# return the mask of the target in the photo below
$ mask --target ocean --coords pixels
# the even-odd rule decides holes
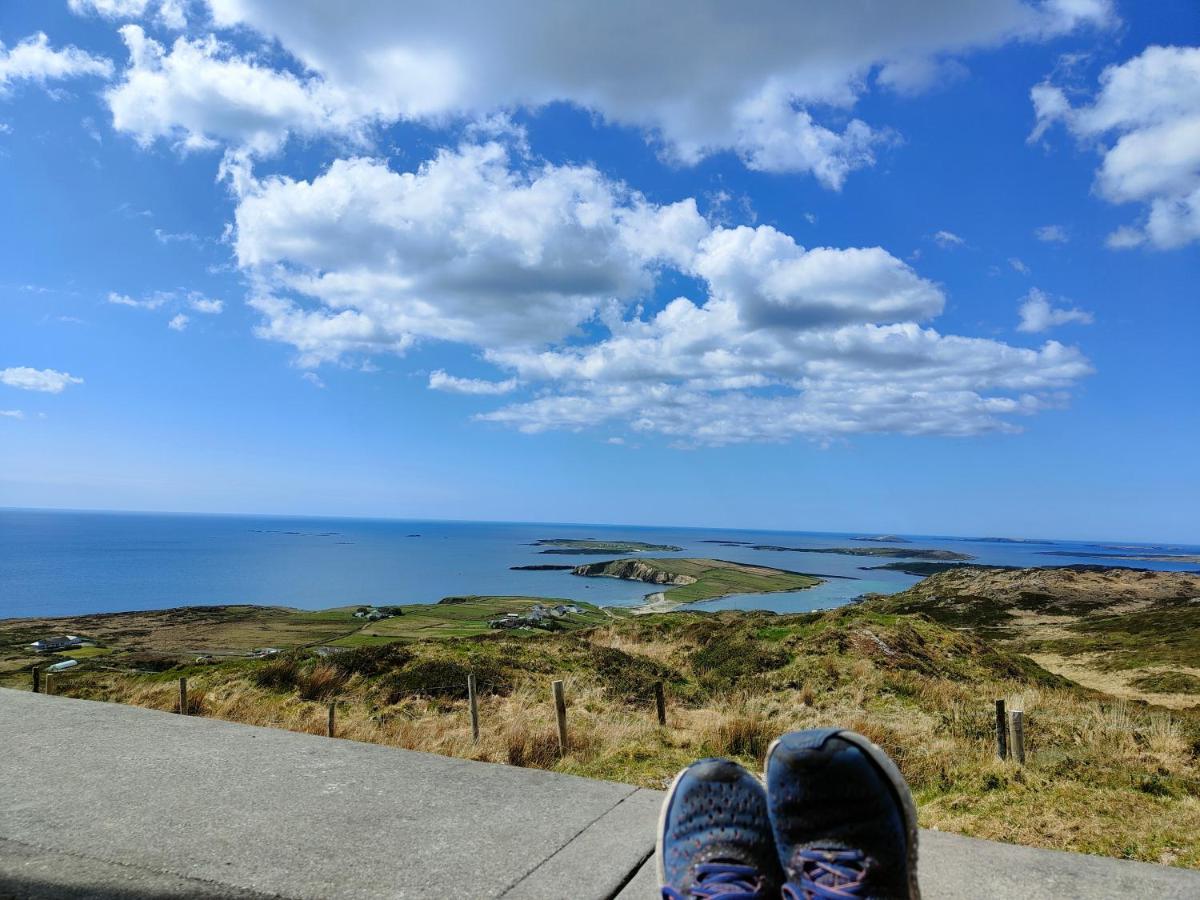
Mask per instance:
[[[920,579],[897,571],[863,569],[894,560],[825,553],[770,551],[712,541],[818,548],[889,546],[852,540],[865,534],[571,524],[344,519],[221,515],[0,510],[0,618],[156,609],[175,606],[244,603],[283,605],[306,609],[363,604],[432,603],[450,595],[481,594],[530,595],[574,599],[609,605],[636,605],[654,586],[605,578],[581,578],[564,571],[511,571],[513,565],[570,564],[606,559],[595,555],[546,555],[532,542],[548,538],[630,540],[683,547],[679,553],[646,555],[707,556],[835,577],[817,587],[794,593],[734,596],[700,605],[702,609],[762,609],[791,613],[833,607],[869,592],[893,593]],[[1095,555],[1117,553],[1199,554],[1199,547],[1043,541],[1011,542],[950,537],[904,535],[910,543],[896,547],[951,550],[972,555],[981,563],[1022,566],[1120,562]],[[1168,570],[1200,570],[1196,562],[1129,561],[1127,565]]]

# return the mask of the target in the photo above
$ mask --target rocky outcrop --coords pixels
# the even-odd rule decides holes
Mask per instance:
[[[630,559],[583,564],[573,568],[573,574],[583,576],[598,576],[640,581],[653,584],[680,585],[694,584],[698,579],[688,575],[671,573],[653,566],[642,560]]]

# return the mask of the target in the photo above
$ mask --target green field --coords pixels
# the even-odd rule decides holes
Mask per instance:
[[[616,560],[577,567],[576,575],[615,577],[662,585],[666,600],[673,604],[694,603],[732,595],[801,590],[820,584],[821,577],[785,570],[712,559],[637,558]],[[687,583],[673,583],[670,578],[687,579]]]
[[[352,634],[333,642],[333,646],[354,646],[383,643],[398,640],[469,637],[490,632],[487,621],[511,612],[524,613],[536,605],[575,604],[582,612],[554,620],[558,630],[568,631],[603,623],[611,617],[596,606],[577,601],[519,596],[469,596],[449,598],[437,604],[403,606],[403,615],[367,624]],[[537,634],[541,629],[527,629],[523,633]]]
[[[180,608],[143,612],[103,614],[73,617],[0,620],[0,685],[25,685],[31,665],[46,666],[70,657],[81,661],[80,671],[87,668],[87,660],[104,656],[104,664],[152,670],[174,662],[189,662],[198,657],[243,658],[262,648],[289,650],[319,646],[351,647],[435,638],[460,638],[489,633],[488,620],[509,612],[524,613],[537,604],[574,603],[582,612],[553,620],[552,630],[567,631],[599,624],[628,613],[619,610],[607,613],[588,603],[531,597],[485,597],[448,598],[456,602],[397,606],[402,615],[373,622],[354,617],[355,606],[316,611],[249,605]],[[79,634],[96,645],[54,654],[35,654],[28,645],[39,638],[67,634]],[[541,629],[519,629],[518,634],[545,634]]]

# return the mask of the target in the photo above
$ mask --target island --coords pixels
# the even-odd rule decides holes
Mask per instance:
[[[568,571],[573,570],[576,566],[569,564],[533,564],[529,565],[515,565],[509,567],[510,571]]]
[[[1113,552],[1103,553],[1068,551],[1040,551],[1038,555],[1081,558],[1132,561],[1163,562],[1185,564],[1200,564],[1200,554],[1183,554],[1144,552],[1118,553]]]
[[[638,541],[606,541],[591,539],[571,539],[553,538],[534,541],[532,545],[549,548],[539,551],[544,554],[577,555],[607,555],[650,552],[680,552],[683,548],[679,546],[647,543]]]
[[[947,570],[974,566],[978,565],[969,562],[909,561],[893,562],[871,566],[859,566],[863,571],[882,570],[898,571],[912,576],[923,577],[940,573]],[[990,566],[987,568],[1011,568],[1003,566]]]
[[[573,574],[586,577],[610,577],[669,586],[666,590],[647,594],[643,605],[635,609],[635,613],[665,612],[680,606],[737,594],[770,593],[802,590],[820,584],[823,577],[812,574],[716,559],[699,558],[685,559],[670,558],[632,559],[627,558],[575,566]]]
[[[755,543],[744,541],[708,539],[699,542],[731,547],[773,552],[794,552],[836,554],[858,556],[893,557],[901,558],[949,561],[967,561],[976,558],[968,554],[942,549],[922,549],[875,547],[868,548],[856,547],[842,547],[830,548],[789,546]],[[852,540],[863,541],[897,543],[910,543],[906,540],[895,536],[886,535],[877,537],[859,537]]]
[[[947,561],[967,561],[976,558],[968,554],[942,549],[920,549],[877,547],[866,548],[856,547],[821,548],[817,547],[801,547],[754,544],[750,549],[778,552],[796,552],[878,557],[887,557]]]

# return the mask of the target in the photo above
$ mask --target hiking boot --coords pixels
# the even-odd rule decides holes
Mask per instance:
[[[765,775],[770,820],[780,863],[787,877],[781,895],[788,900],[822,900],[851,897],[878,900],[920,900],[916,871],[917,843],[916,811],[911,794],[896,766],[881,749],[859,734],[843,729],[816,729],[789,733],[776,740],[768,750]]]
[[[704,759],[690,765],[676,776],[665,799],[660,816],[657,843],[657,864],[662,897],[666,900],[773,900],[778,897],[782,877],[768,819],[766,794],[759,780],[738,764],[725,759]]]

